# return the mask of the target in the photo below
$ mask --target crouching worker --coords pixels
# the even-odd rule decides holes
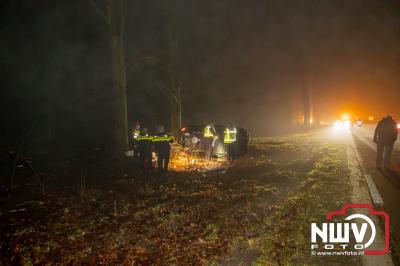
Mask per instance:
[[[164,126],[160,126],[158,130],[158,134],[153,137],[153,141],[155,148],[155,149],[157,156],[158,169],[159,173],[168,173],[168,166],[170,158],[170,152],[171,148],[170,145],[173,141],[172,137],[168,135],[165,131],[165,130]]]
[[[145,127],[143,130],[141,130],[139,135],[136,140],[137,144],[137,148],[142,170],[145,173],[147,173],[149,169],[152,169],[152,137],[148,135],[148,131]]]

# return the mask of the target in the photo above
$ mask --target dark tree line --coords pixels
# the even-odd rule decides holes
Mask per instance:
[[[183,124],[199,124],[211,121],[221,123],[232,121],[260,134],[286,131],[303,123],[308,124],[311,119],[316,123],[342,98],[333,96],[345,94],[348,87],[375,84],[378,89],[382,84],[393,89],[397,86],[399,30],[399,4],[394,1],[347,1],[342,3],[334,1],[247,1],[231,0],[209,1],[159,0],[139,1],[115,0],[49,1],[11,0],[1,2],[0,32],[4,41],[0,42],[2,72],[6,78],[1,79],[1,125],[3,146],[17,147],[37,117],[35,129],[26,143],[26,149],[42,150],[79,149],[97,147],[122,150],[126,148],[127,133],[137,119],[147,127],[153,127],[158,123],[163,123],[173,132]],[[366,99],[375,99],[380,90],[371,90]]]

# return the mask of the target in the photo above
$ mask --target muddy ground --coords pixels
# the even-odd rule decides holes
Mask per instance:
[[[128,171],[128,178],[114,170],[113,161],[100,164],[88,171],[84,184],[79,173],[65,168],[64,175],[71,175],[72,183],[56,182],[54,178],[47,182],[44,190],[33,177],[21,180],[15,188],[1,187],[1,238],[0,242],[1,264],[49,264],[70,264],[177,265],[298,265],[308,264],[341,265],[359,265],[359,258],[342,256],[317,257],[310,255],[310,222],[322,222],[329,211],[340,208],[350,201],[351,192],[345,145],[318,132],[280,137],[252,139],[248,155],[239,159],[225,170],[206,172],[172,172],[167,176],[159,176],[155,173],[145,178],[132,169]]]

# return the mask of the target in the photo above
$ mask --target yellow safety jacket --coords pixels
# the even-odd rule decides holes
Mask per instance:
[[[224,132],[224,142],[225,144],[229,144],[235,142],[236,140],[237,131],[236,128],[230,129],[226,128]]]
[[[140,130],[139,130],[136,129],[132,131],[132,136],[134,140],[136,140],[140,134]]]
[[[208,138],[209,137],[214,137],[214,136],[211,130],[211,126],[206,126],[204,129],[204,137]]]

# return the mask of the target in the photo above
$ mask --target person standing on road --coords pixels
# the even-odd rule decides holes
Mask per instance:
[[[384,162],[384,168],[388,168],[390,166],[393,147],[398,135],[397,123],[393,118],[393,114],[389,114],[381,120],[378,124],[375,130],[373,142],[377,143],[377,150],[376,167],[380,168],[383,160]],[[384,155],[384,161],[383,158],[383,153]]]

